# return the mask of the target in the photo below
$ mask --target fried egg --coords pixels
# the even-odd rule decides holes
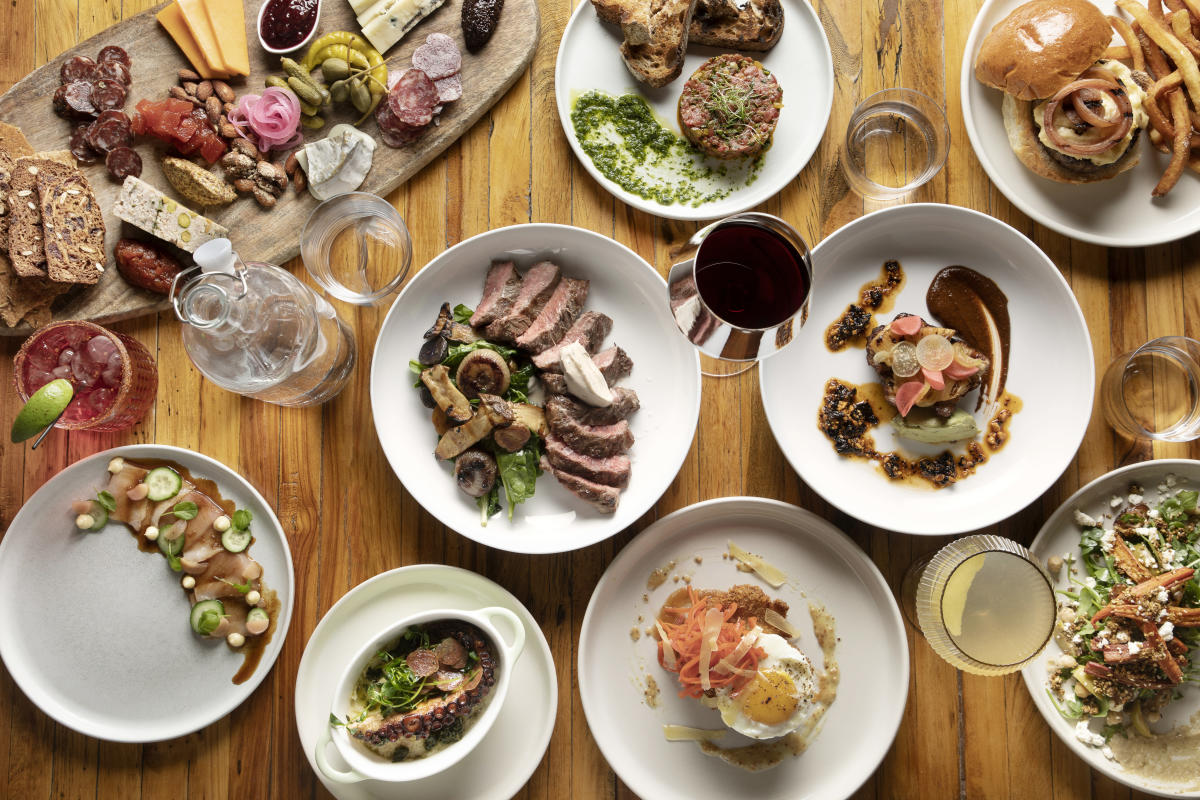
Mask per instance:
[[[765,655],[758,665],[758,672],[735,696],[730,688],[720,689],[708,704],[716,707],[725,725],[736,732],[755,739],[774,739],[795,731],[809,715],[815,690],[813,668],[807,657],[778,634],[767,634],[756,628],[761,633],[755,645],[765,650]]]

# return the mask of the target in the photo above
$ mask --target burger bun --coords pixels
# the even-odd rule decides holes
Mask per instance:
[[[1136,134],[1121,158],[1109,165],[1098,165],[1081,160],[1073,169],[1056,160],[1042,144],[1038,137],[1038,128],[1033,118],[1033,103],[1027,100],[1019,100],[1009,93],[1003,97],[1002,111],[1005,129],[1010,146],[1021,162],[1031,171],[1045,178],[1059,182],[1073,184],[1085,184],[1110,179],[1134,167],[1141,157]]]

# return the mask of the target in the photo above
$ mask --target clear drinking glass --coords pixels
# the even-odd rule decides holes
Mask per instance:
[[[881,200],[894,200],[912,192],[930,180],[944,166],[948,153],[950,134],[944,111],[936,101],[916,90],[900,88],[883,90],[868,97],[855,108],[848,123],[842,165],[850,187],[861,196]]]
[[[974,535],[951,542],[929,558],[916,561],[905,574],[901,590],[901,603],[910,621],[919,628],[936,654],[957,668],[979,675],[999,675],[1017,671],[1039,654],[1051,638],[1058,610],[1050,576],[1026,548],[1016,542],[994,535]]]
[[[344,301],[360,305],[372,305],[381,301],[403,283],[411,264],[412,248],[410,234],[399,212],[383,198],[371,193],[351,192],[333,197],[321,203],[310,215],[301,236],[301,255],[307,271],[320,286],[332,296]]]
[[[1154,339],[1134,350],[1117,357],[1110,363],[1101,381],[1100,400],[1106,418],[1116,431],[1130,437],[1176,442],[1185,442],[1200,438],[1200,342],[1186,337],[1174,336]]]

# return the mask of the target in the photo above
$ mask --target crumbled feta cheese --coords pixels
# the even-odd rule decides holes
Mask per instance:
[[[1101,751],[1105,757],[1111,760],[1115,760],[1114,754],[1110,746],[1106,744],[1101,749]]]
[[[1079,634],[1075,634],[1072,638],[1072,643],[1077,644],[1083,643],[1082,636]]]
[[[1116,535],[1114,530],[1106,530],[1100,540],[1103,552],[1111,552],[1115,544]]]
[[[1167,603],[1169,599],[1169,594],[1165,587],[1160,587],[1157,593],[1156,598],[1159,603]]]
[[[1172,548],[1168,547],[1164,547],[1161,553],[1163,559],[1167,564],[1171,564],[1174,562],[1176,555],[1176,551]]]
[[[1168,487],[1174,487],[1177,482],[1177,477],[1172,473],[1170,473],[1165,476],[1165,482]]]
[[[1132,641],[1128,643],[1128,651],[1130,655],[1134,655],[1140,652],[1143,646],[1141,642],[1136,641]]]
[[[1134,528],[1134,532],[1139,536],[1152,539],[1158,537],[1158,531],[1156,527],[1152,526],[1142,526]]]
[[[1076,724],[1075,731],[1075,736],[1080,742],[1093,747],[1101,747],[1105,745],[1104,735],[1091,731],[1088,720],[1081,720]]]
[[[1110,499],[1109,503],[1111,508],[1115,508],[1119,506],[1124,502],[1122,498],[1114,494]]]
[[[1149,567],[1153,567],[1157,566],[1157,562],[1153,555],[1148,548],[1140,547],[1135,551],[1138,555],[1138,557],[1142,564]]]
[[[1174,626],[1172,622],[1166,621],[1159,627],[1158,632],[1161,637],[1166,641],[1168,641],[1173,638],[1173,634]]]
[[[1097,527],[1097,522],[1094,518],[1078,509],[1074,509],[1074,519],[1076,523],[1082,527]]]
[[[1156,509],[1150,509],[1148,513],[1149,518],[1156,520],[1161,518],[1161,513]]]
[[[1128,496],[1128,502],[1132,505],[1137,505],[1143,502],[1143,495],[1135,493],[1130,493]]]
[[[1129,634],[1124,631],[1118,631],[1115,637],[1116,641],[1124,643],[1129,641]]]
[[[1084,585],[1090,588],[1095,588],[1097,584],[1096,579],[1090,576],[1084,579]]]
[[[1156,617],[1156,621],[1161,621],[1167,616],[1167,612],[1166,608],[1161,608]]]

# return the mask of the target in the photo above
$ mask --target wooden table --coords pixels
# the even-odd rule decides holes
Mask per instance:
[[[556,660],[560,698],[555,736],[522,798],[632,797],[605,762],[589,733],[574,680],[575,644],[593,586],[617,551],[655,518],[706,498],[742,494],[777,498],[816,511],[853,535],[895,586],[913,558],[947,541],[881,533],[834,511],[802,483],[785,461],[765,421],[755,373],[706,384],[696,441],[679,475],[653,511],[632,529],[608,542],[566,555],[526,557],[490,550],[446,530],[413,502],[386,464],[369,415],[367,366],[385,310],[340,306],[357,333],[361,362],[347,391],[324,407],[292,411],[241,398],[203,382],[183,351],[178,323],[168,314],[113,326],[142,340],[158,357],[161,385],[153,414],[133,431],[118,435],[54,434],[38,451],[0,441],[0,524],[6,527],[24,500],[56,472],[83,456],[123,443],[154,442],[196,449],[239,470],[274,504],[290,540],[298,585],[295,613],[282,655],[261,688],[229,717],[189,737],[143,746],[99,742],[54,723],[25,699],[6,672],[0,673],[0,798],[294,798],[326,796],[300,749],[293,716],[293,684],[305,642],[324,612],[350,588],[381,571],[424,561],[460,565],[496,579],[523,600],[543,627]],[[975,0],[837,0],[818,4],[836,67],[836,97],[827,135],[807,170],[762,210],[784,217],[814,243],[871,207],[848,191],[839,168],[839,138],[857,100],[881,88],[907,85],[944,101],[952,127],[952,147],[947,167],[914,198],[983,210],[1025,232],[1049,255],[1071,283],[1089,322],[1098,370],[1116,354],[1158,335],[1200,335],[1200,294],[1187,283],[1199,274],[1197,239],[1143,250],[1110,250],[1069,240],[1030,222],[993,189],[967,143],[956,87],[963,47],[979,3]],[[572,0],[542,0],[542,40],[531,69],[482,122],[390,198],[410,224],[418,266],[467,236],[527,220],[567,223],[610,234],[665,271],[667,250],[696,228],[632,211],[597,187],[573,158],[559,125],[553,97],[554,60]],[[907,713],[891,752],[855,797],[940,798],[956,797],[1124,798],[1130,790],[1089,770],[1046,728],[1018,677],[978,678],[953,671],[910,629],[912,668]],[[0,89],[5,89],[31,69],[122,18],[154,5],[153,0],[17,0],[0,5]],[[1147,458],[1200,455],[1200,445],[1151,446],[1116,438],[1096,410],[1077,460],[1042,499],[996,528],[996,532],[1028,543],[1045,517],[1078,486],[1118,465]],[[4,340],[0,386],[11,386],[11,359],[19,342]],[[7,426],[18,409],[13,391],[0,390],[0,421]]]

